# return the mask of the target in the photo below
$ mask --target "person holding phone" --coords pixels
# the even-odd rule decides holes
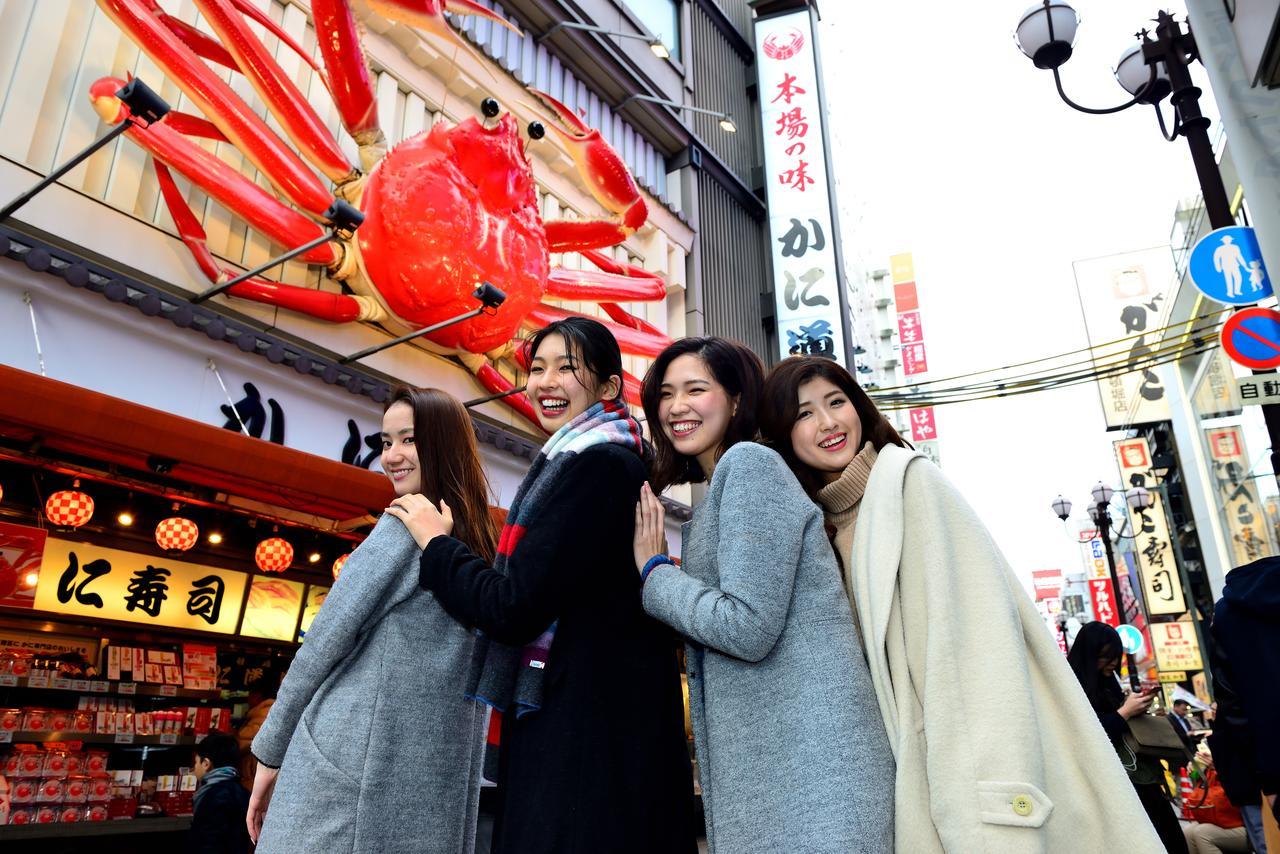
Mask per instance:
[[[1122,644],[1118,632],[1106,623],[1096,621],[1084,625],[1077,635],[1068,656],[1068,662],[1075,673],[1088,700],[1113,745],[1145,811],[1169,854],[1187,854],[1188,848],[1180,826],[1163,791],[1164,769],[1157,760],[1143,756],[1129,748],[1122,738],[1128,730],[1128,721],[1148,712],[1159,688],[1146,686],[1135,693],[1123,691],[1116,677],[1122,655]]]

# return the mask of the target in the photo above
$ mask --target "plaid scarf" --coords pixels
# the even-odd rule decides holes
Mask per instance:
[[[239,779],[239,770],[232,766],[222,766],[211,770],[204,775],[194,795],[194,808],[198,809],[200,801],[214,784],[225,781]]]
[[[625,405],[615,402],[601,402],[594,405],[553,434],[544,445],[517,491],[501,533],[493,568],[505,575],[508,571],[508,561],[528,527],[536,522],[547,496],[562,473],[580,453],[593,446],[606,443],[622,445],[642,457],[643,442],[640,425],[633,419]],[[545,670],[556,627],[554,622],[540,636],[522,649],[491,641],[479,632],[467,685],[466,697],[486,703],[501,712],[514,704],[517,717],[541,708]]]

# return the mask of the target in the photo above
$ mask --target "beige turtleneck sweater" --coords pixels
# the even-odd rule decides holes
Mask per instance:
[[[844,585],[857,619],[856,604],[853,600],[850,566],[856,521],[860,504],[877,457],[877,452],[871,443],[867,442],[838,478],[819,490],[817,499],[824,509],[827,523],[835,528],[833,544],[841,565]]]

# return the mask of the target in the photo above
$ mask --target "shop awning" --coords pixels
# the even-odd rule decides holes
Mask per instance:
[[[394,495],[389,481],[379,473],[268,442],[9,367],[0,364],[0,436],[21,442],[38,441],[41,448],[95,459],[145,472],[150,457],[173,461],[167,477],[298,512],[340,521],[382,512]]]

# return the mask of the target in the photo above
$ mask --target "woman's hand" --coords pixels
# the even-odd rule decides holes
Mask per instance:
[[[255,773],[252,791],[246,817],[248,831],[252,841],[257,844],[267,810],[274,791],[279,769],[271,768],[258,761]]]
[[[1118,711],[1121,716],[1127,720],[1132,718],[1138,715],[1145,714],[1151,705],[1154,699],[1154,694],[1129,694]]]
[[[634,554],[637,570],[641,571],[651,557],[668,554],[668,548],[664,528],[665,510],[647,482],[642,485],[636,509],[634,536]]]
[[[396,498],[386,511],[402,521],[421,549],[425,549],[428,543],[437,536],[449,536],[453,527],[453,517],[450,507],[441,499],[439,510],[422,494],[411,494]]]

